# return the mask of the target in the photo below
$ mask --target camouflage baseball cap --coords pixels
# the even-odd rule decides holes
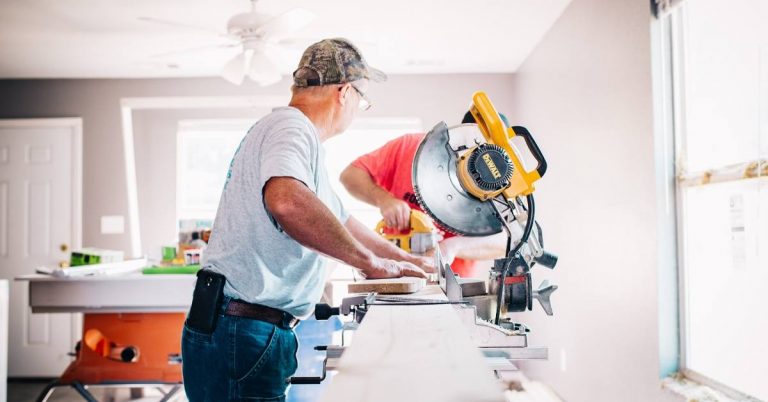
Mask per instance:
[[[358,48],[345,38],[331,38],[315,43],[308,47],[304,52],[297,68],[293,74],[295,87],[305,87],[349,83],[363,78],[378,82],[385,81],[387,77],[383,72],[368,65]]]

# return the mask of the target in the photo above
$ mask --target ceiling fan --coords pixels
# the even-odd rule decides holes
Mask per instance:
[[[261,85],[269,85],[280,81],[282,75],[275,64],[281,46],[290,42],[286,36],[307,25],[315,19],[315,14],[303,8],[294,8],[276,16],[258,12],[256,8],[257,0],[251,0],[251,11],[237,14],[228,19],[226,32],[221,32],[176,21],[165,20],[151,17],[138,17],[143,21],[191,29],[203,30],[233,39],[232,43],[176,51],[154,56],[164,56],[200,50],[218,48],[231,48],[240,47],[241,51],[225,64],[221,72],[221,76],[228,81],[237,85],[242,84],[246,76]]]

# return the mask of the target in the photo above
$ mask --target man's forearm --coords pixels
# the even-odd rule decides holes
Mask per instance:
[[[273,178],[265,185],[264,196],[267,208],[286,233],[303,245],[319,252],[365,271],[371,267],[374,254],[354,238],[350,234],[325,205],[302,183],[292,178]]]
[[[364,202],[377,207],[381,207],[383,202],[387,199],[393,196],[374,182],[369,173],[350,164],[341,174],[340,180],[350,194],[356,198]]]
[[[353,196],[363,201],[379,208],[383,218],[387,227],[399,229],[406,229],[410,227],[410,213],[411,209],[408,203],[395,197],[384,189],[378,186],[367,172],[350,164],[342,173],[340,179],[342,183]]]

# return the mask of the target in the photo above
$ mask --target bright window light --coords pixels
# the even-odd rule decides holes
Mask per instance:
[[[216,212],[230,162],[238,145],[254,122],[253,120],[195,120],[195,121],[180,121],[177,138],[177,217],[179,221],[202,220],[212,221]]]
[[[177,177],[177,216],[180,221],[212,221],[215,215],[229,164],[237,146],[254,122],[253,120],[223,120],[184,121],[180,122],[177,140],[178,150]],[[378,210],[351,197],[338,180],[341,171],[356,158],[379,147],[390,140],[407,133],[423,132],[420,119],[408,118],[358,118],[346,132],[325,142],[326,162],[331,183],[340,198],[349,211],[365,224],[373,228],[380,218]]]

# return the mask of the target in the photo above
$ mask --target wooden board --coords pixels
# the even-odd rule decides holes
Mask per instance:
[[[372,306],[354,335],[352,345],[345,350],[338,364],[338,372],[332,379],[322,398],[322,402],[390,402],[394,401],[443,402],[504,402],[502,386],[494,377],[492,370],[485,362],[481,353],[471,342],[465,326],[459,319],[452,305],[436,305],[402,306]],[[420,297],[435,286],[429,286],[418,294],[404,297]],[[437,293],[435,298],[445,298]]]
[[[381,294],[410,294],[420,291],[426,285],[426,281],[420,278],[402,277],[404,278],[380,279],[364,280],[348,284],[348,291],[351,293],[360,293],[375,292]]]

